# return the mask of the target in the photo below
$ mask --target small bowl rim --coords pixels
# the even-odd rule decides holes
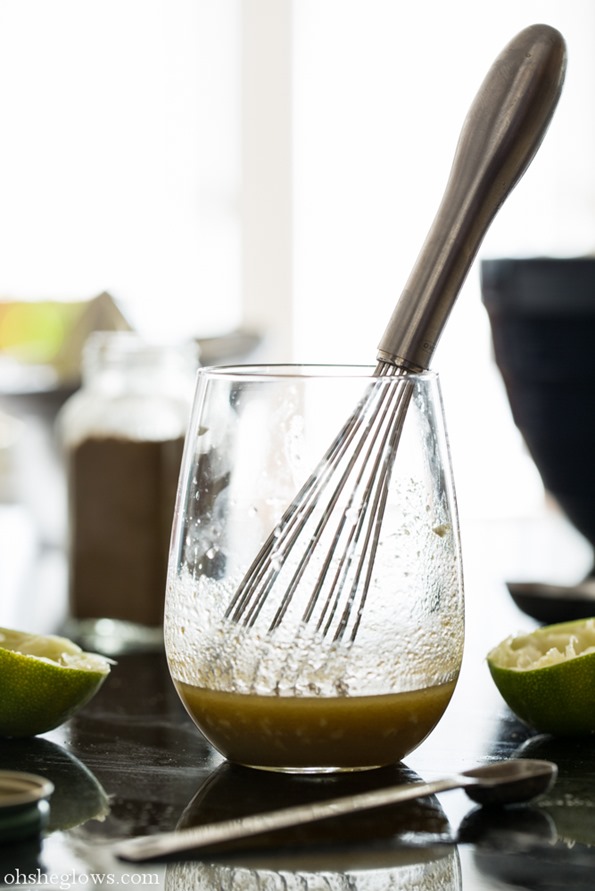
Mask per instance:
[[[54,790],[54,784],[46,778],[32,773],[10,770],[0,770],[0,810],[25,805],[35,804],[50,797]]]

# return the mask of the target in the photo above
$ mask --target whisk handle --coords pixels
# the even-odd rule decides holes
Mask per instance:
[[[451,309],[487,230],[496,213],[532,161],[547,130],[561,92],[566,68],[566,46],[561,33],[547,25],[535,24],[521,31],[504,49],[492,65],[469,110],[460,135],[444,195],[425,241],[379,345],[378,360],[416,371],[427,369]]]

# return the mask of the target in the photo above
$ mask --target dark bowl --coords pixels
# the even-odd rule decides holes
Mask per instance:
[[[514,420],[539,471],[545,487],[554,497],[575,528],[595,547],[595,257],[573,258],[485,259],[481,265],[482,298],[490,321],[495,360],[503,379]]]

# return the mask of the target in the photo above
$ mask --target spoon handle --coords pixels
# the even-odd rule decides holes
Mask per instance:
[[[479,780],[463,774],[455,774],[435,781],[402,784],[313,803],[305,804],[169,832],[125,840],[115,846],[115,854],[122,859],[130,861],[145,861],[184,851],[201,849],[230,841],[247,838],[273,831],[311,823],[325,819],[420,798],[449,790],[479,784]]]

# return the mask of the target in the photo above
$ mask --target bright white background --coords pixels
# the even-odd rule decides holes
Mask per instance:
[[[29,0],[0,0],[0,296],[86,298],[107,289],[146,333],[211,335],[242,325],[258,327],[266,336],[263,355],[273,360],[374,362],[376,345],[441,197],[460,125],[484,73],[505,43],[525,25],[543,20],[562,30],[570,47],[568,76],[560,107],[537,160],[497,218],[480,256],[583,253],[595,245],[595,4],[590,0],[503,0],[494,7],[463,0],[398,3],[391,0]],[[492,359],[487,321],[479,296],[479,268],[474,265],[433,363],[441,373],[462,515],[530,515],[543,507],[543,490],[512,421]]]

